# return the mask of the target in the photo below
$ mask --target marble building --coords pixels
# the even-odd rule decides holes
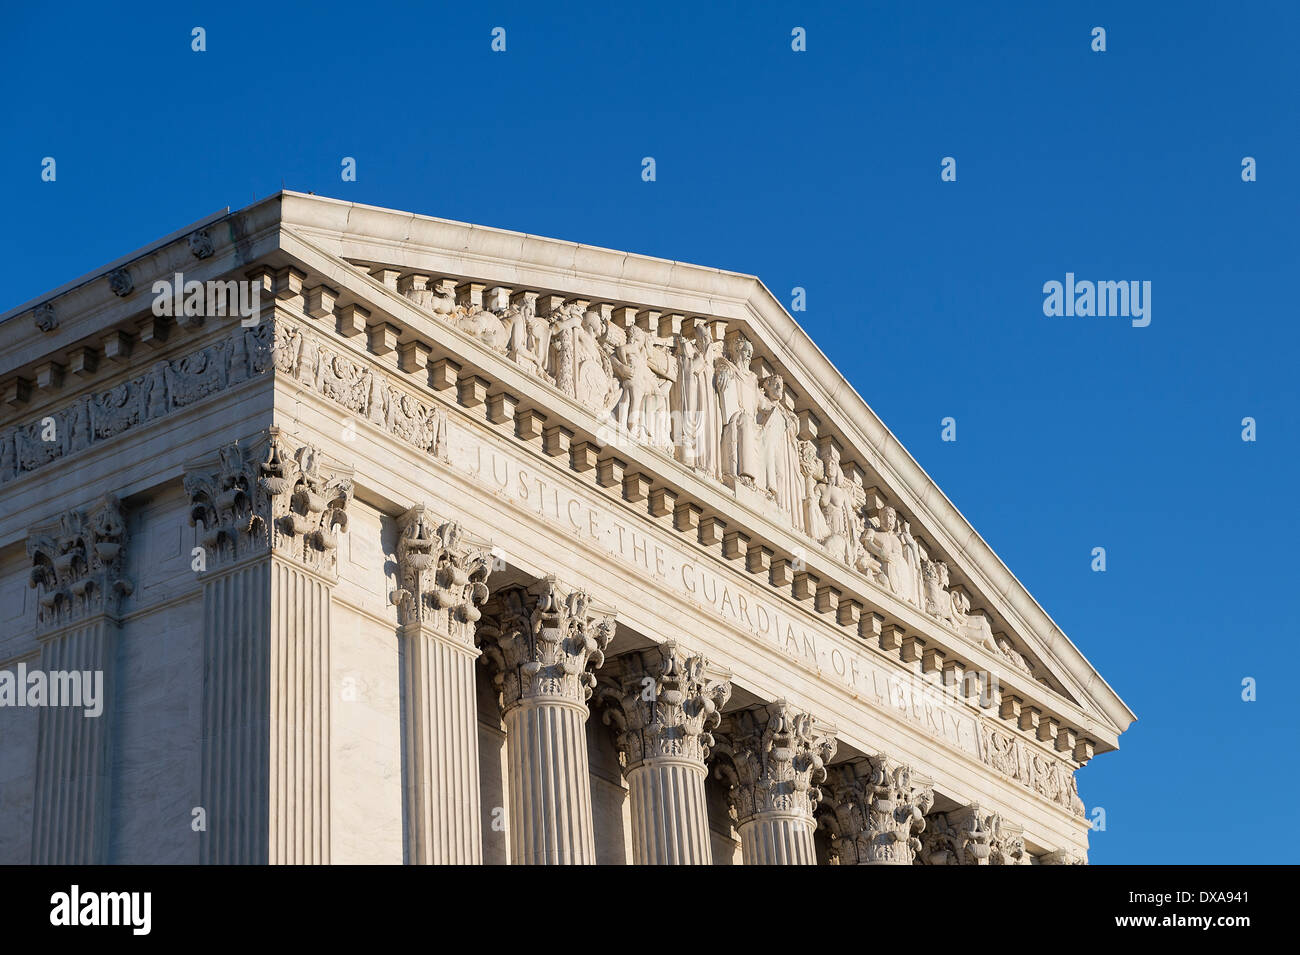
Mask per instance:
[[[0,863],[1075,864],[1086,862],[1089,828],[1075,773],[1097,753],[1115,749],[1134,715],[764,286],[751,276],[288,192],[201,221],[0,316]],[[97,714],[69,697],[71,673],[101,687]]]

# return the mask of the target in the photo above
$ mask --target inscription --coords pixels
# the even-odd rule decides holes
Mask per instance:
[[[706,609],[725,623],[848,688],[853,693],[904,716],[913,725],[980,759],[984,758],[977,718],[943,688],[908,674],[892,673],[842,640],[808,627],[804,621],[757,591],[721,575],[698,558],[633,525],[607,506],[592,502],[590,496],[557,481],[531,463],[485,445],[460,425],[448,422],[447,437],[450,466],[475,479],[482,488],[530,512],[565,533],[592,543],[615,559],[667,587],[689,603]]]

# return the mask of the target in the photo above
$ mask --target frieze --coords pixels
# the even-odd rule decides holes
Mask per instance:
[[[146,372],[109,388],[87,394],[31,423],[14,426],[0,432],[0,485],[51,463],[194,404],[226,388],[267,372],[271,363],[274,331],[270,321],[251,327],[236,326],[227,337],[181,357],[155,362]]]
[[[635,571],[674,591],[686,602],[702,607],[726,623],[780,652],[944,742],[996,768],[1077,815],[1082,813],[1072,772],[1057,758],[1036,754],[1037,766],[1023,740],[995,730],[980,715],[975,703],[930,680],[889,668],[844,638],[808,626],[800,613],[791,611],[756,588],[744,585],[711,569],[709,563],[660,534],[653,534],[610,509],[592,492],[555,481],[548,472],[507,451],[492,448],[459,423],[451,422],[446,429],[449,466],[554,527],[559,533],[587,541]]]
[[[439,318],[470,332],[480,341],[517,359],[526,353],[540,360],[516,362],[610,419],[616,430],[642,436],[661,428],[653,418],[666,407],[651,391],[668,401],[667,419],[677,435],[659,449],[750,500],[768,501],[789,518],[790,525],[883,589],[926,613],[959,636],[986,649],[1024,673],[1035,675],[1032,665],[1005,634],[993,634],[986,617],[972,609],[963,589],[950,587],[945,563],[929,559],[925,547],[892,507],[870,508],[859,475],[847,476],[834,443],[802,440],[779,375],[759,376],[749,369],[753,347],[738,333],[728,336],[725,349],[712,339],[706,322],[695,324],[693,338],[647,336],[636,325],[624,330],[599,311],[574,303],[558,306],[545,320],[536,313],[536,296],[526,292],[498,316],[480,305],[457,305],[446,287],[439,293],[411,282],[407,294]],[[411,445],[446,460],[446,410],[395,386],[358,355],[322,342],[293,323],[278,319],[233,329],[229,337],[181,358],[156,363],[147,374],[82,398],[52,414],[54,441],[39,421],[0,432],[0,484],[98,441],[106,440],[273,367],[308,388]],[[659,383],[643,381],[633,396],[619,381],[657,374]],[[613,390],[602,392],[598,379],[608,368]]]

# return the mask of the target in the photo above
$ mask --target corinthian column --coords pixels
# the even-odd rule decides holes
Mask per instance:
[[[833,727],[818,726],[811,715],[799,712],[782,700],[732,715],[729,726],[730,764],[720,763],[718,774],[731,783],[730,796],[740,832],[743,864],[816,864],[813,836],[815,826],[814,811],[822,796],[817,784],[826,778],[826,764],[836,751]]]
[[[826,788],[821,821],[831,834],[831,855],[839,865],[882,864],[912,865],[921,846],[918,836],[925,829],[925,814],[933,804],[933,793],[929,784],[915,778],[908,767],[884,756],[878,756],[831,768]]]
[[[346,511],[353,489],[349,469],[324,470],[316,449],[292,445],[274,427],[248,447],[235,444],[187,467],[184,482],[192,501],[191,522],[201,526],[194,566],[202,573],[204,678],[201,803],[207,817],[200,844],[200,861],[207,863],[327,863],[329,859],[329,649],[331,594],[336,577],[336,527],[346,526]]]
[[[721,716],[720,711],[730,696],[729,674],[711,682],[706,674],[708,663],[702,655],[688,655],[672,640],[658,647],[619,658],[617,671],[608,686],[602,686],[601,699],[607,704],[603,719],[617,729],[617,741],[630,792],[634,864],[712,864],[711,841],[705,796],[706,760]]]
[[[501,593],[498,626],[481,634],[484,653],[495,669],[506,728],[509,772],[511,861],[517,864],[594,864],[595,852],[586,732],[587,704],[596,682],[593,671],[601,666],[615,626],[612,614],[593,611],[589,595],[581,591],[565,593],[551,575],[529,589],[513,587]]]
[[[482,860],[478,742],[475,691],[475,625],[481,614],[478,608],[488,597],[486,582],[491,567],[487,544],[467,539],[457,523],[438,523],[426,506],[418,505],[399,518],[397,556],[399,587],[390,597],[398,609],[404,656],[404,709],[406,714],[408,859],[415,864],[480,864]]]
[[[45,690],[39,712],[32,850],[34,864],[108,864],[112,778],[111,755],[119,604],[134,589],[123,573],[127,525],[120,502],[110,494],[86,512],[75,510],[64,513],[55,525],[33,529],[26,544],[32,566],[29,584],[37,590],[37,629]]]

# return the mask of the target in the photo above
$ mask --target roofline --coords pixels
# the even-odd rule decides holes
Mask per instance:
[[[195,230],[211,224],[230,214],[230,207],[227,206],[219,210],[119,258],[86,273],[52,290],[39,295],[5,312],[0,314],[0,324],[34,308],[44,302],[100,278],[108,271],[119,268],[147,255]]]

